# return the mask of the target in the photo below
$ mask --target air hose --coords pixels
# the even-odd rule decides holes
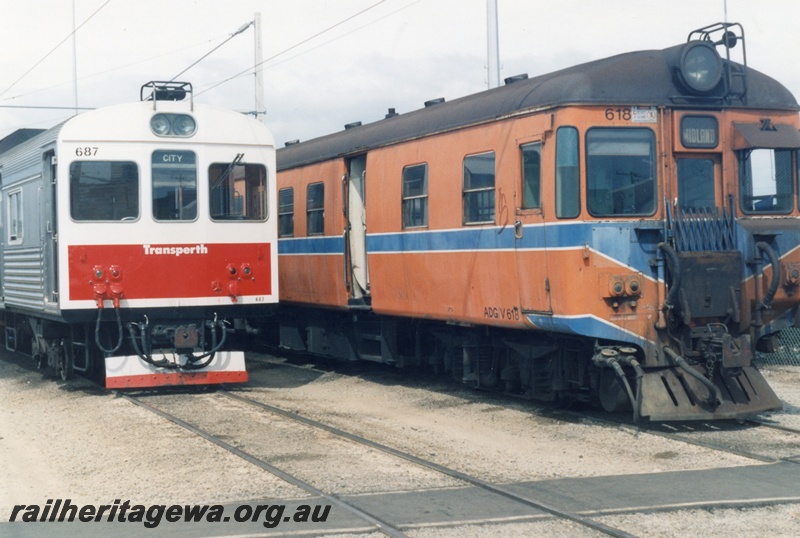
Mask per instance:
[[[764,242],[758,242],[754,245],[758,251],[766,255],[769,260],[773,270],[770,285],[761,303],[760,308],[767,311],[771,306],[780,282],[780,266],[779,259],[774,249]]]
[[[644,375],[644,370],[636,359],[630,355],[622,355],[619,360],[634,369],[636,377],[636,395],[635,404],[633,407],[633,417],[634,423],[638,423],[640,419],[639,411],[640,411],[642,400],[642,382]]]
[[[671,309],[677,304],[681,283],[681,263],[676,251],[673,247],[663,242],[658,244],[658,248],[664,252],[672,278],[672,283],[668,294],[665,300],[664,306]]]
[[[98,348],[107,355],[111,355],[120,349],[123,341],[123,330],[120,313],[118,308],[114,308],[116,315],[116,319],[119,337],[115,346],[110,349],[105,348],[101,342],[100,337],[100,326],[102,319],[103,308],[99,308],[95,328],[95,342]]]
[[[665,354],[677,365],[708,388],[709,394],[706,400],[708,404],[713,407],[716,407],[720,405],[722,401],[722,395],[720,389],[710,380],[689,365],[687,361],[670,348],[666,347],[664,349]]]
[[[605,348],[593,356],[592,360],[597,365],[611,368],[615,373],[619,379],[627,394],[629,400],[633,408],[634,417],[634,421],[638,421],[638,403],[641,397],[640,391],[641,387],[641,379],[637,371],[637,396],[634,395],[629,382],[622,367],[619,363],[622,360],[627,363],[629,358],[624,359],[620,358],[617,351],[609,348]]]

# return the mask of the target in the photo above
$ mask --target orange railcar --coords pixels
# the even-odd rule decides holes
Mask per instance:
[[[774,80],[746,66],[743,28],[726,22],[692,32],[687,43],[663,50],[633,52],[533,78],[513,77],[504,86],[449,102],[431,101],[421,110],[384,119],[279,150],[281,340],[286,347],[349,359],[366,359],[402,365],[429,363],[468,382],[541,400],[597,401],[610,410],[631,405],[635,417],[672,420],[742,417],[781,407],[779,401],[751,361],[757,346],[770,346],[780,329],[797,325],[800,272],[798,181],[798,104],[787,89]]]

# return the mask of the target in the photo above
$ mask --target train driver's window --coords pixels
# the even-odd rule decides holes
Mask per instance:
[[[154,152],[152,156],[152,181],[153,217],[159,221],[191,221],[197,219],[197,180],[196,157],[194,152],[173,150],[164,151],[160,150]]]
[[[215,221],[264,221],[268,218],[267,191],[267,171],[264,165],[256,164],[243,164],[237,159],[230,163],[214,163],[209,168],[210,212],[211,219]]]
[[[713,159],[697,158],[682,158],[677,161],[678,195],[678,207],[684,211],[702,211],[716,207],[715,198],[715,190],[714,163]]]
[[[308,185],[307,196],[307,235],[320,235],[324,234],[324,183],[321,182]]]
[[[541,198],[540,194],[541,178],[541,154],[542,144],[538,142],[521,146],[522,168],[522,209],[536,209],[541,208]]]
[[[424,227],[428,226],[428,181],[427,164],[422,164],[404,167],[402,174],[402,220],[403,228]]]
[[[463,165],[463,224],[495,223],[495,152],[482,153],[465,157]]]
[[[294,193],[293,188],[290,187],[279,190],[279,215],[278,219],[279,231],[279,237],[292,237],[294,234]]]
[[[788,150],[758,149],[750,149],[739,152],[739,172],[740,196],[742,211],[747,214],[766,213],[788,213],[792,211],[793,205],[793,184],[792,151]]]
[[[132,162],[91,161],[75,161],[70,164],[70,214],[74,221],[133,221],[139,217],[139,176],[137,164]]]
[[[577,129],[573,127],[562,127],[557,130],[556,141],[556,182],[555,186],[556,206],[556,217],[561,218],[576,218],[580,212],[580,187],[579,164],[579,142]]]
[[[653,131],[645,128],[592,128],[586,134],[586,145],[587,207],[592,216],[619,216],[652,215],[656,208],[656,171],[655,138]]]

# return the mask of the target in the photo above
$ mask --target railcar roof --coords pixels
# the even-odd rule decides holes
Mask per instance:
[[[24,142],[44,132],[44,129],[38,129],[22,128],[13,132],[1,140],[0,141],[0,155]]]
[[[687,108],[697,107],[796,110],[800,108],[794,96],[778,81],[747,67],[747,100],[725,101],[719,97],[703,98],[692,97],[681,85],[674,72],[684,44],[666,49],[631,52],[583,64],[552,73],[518,81],[504,86],[357,127],[279,149],[277,154],[279,170],[320,162],[397,142],[492,120],[517,113],[565,105],[616,105],[663,106]],[[732,63],[734,69],[745,69],[738,64]]]

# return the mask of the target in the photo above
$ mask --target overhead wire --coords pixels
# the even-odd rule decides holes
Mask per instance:
[[[299,52],[294,55],[284,59],[280,62],[276,62],[269,66],[271,68],[292,60],[302,55],[315,50],[331,43],[337,40],[348,36],[364,28],[394,15],[399,12],[409,8],[423,0],[414,0],[414,1],[391,12],[383,16],[356,27],[344,34],[334,37],[315,46]],[[288,50],[275,55],[271,59],[265,60],[262,64],[283,55]],[[256,66],[244,73],[238,75],[249,74]]]
[[[197,93],[199,95],[241,76],[248,75],[255,69],[303,45],[348,22],[386,2],[386,0],[381,0],[291,46],[247,69],[223,80]],[[102,5],[61,41],[49,52],[0,94],[0,99],[22,79],[40,64],[106,6],[112,1],[107,0]],[[238,35],[255,23],[250,21],[231,34],[222,42],[172,78],[172,82]],[[314,50],[331,42],[384,19],[421,1],[417,0],[380,18],[363,25],[342,36],[329,40],[311,49]],[[75,109],[75,107],[8,105],[0,105],[0,108],[18,108],[41,109]],[[56,87],[61,84],[57,84],[42,89],[13,96],[0,100],[8,101]],[[117,70],[123,67],[116,68],[96,73],[83,78],[89,78]],[[136,65],[171,53],[158,56],[127,65]],[[310,51],[305,51],[286,60],[287,61]],[[82,110],[89,110],[92,108],[81,107]],[[184,50],[191,47],[185,47],[178,50]]]
[[[344,24],[386,2],[388,0],[381,0],[344,19],[309,37],[268,58],[249,68],[223,80],[197,93],[196,96],[201,95],[225,83],[244,75],[249,75],[253,70],[298,47],[313,40],[322,35]]]
[[[243,32],[252,25],[254,24],[254,21],[251,21],[241,26],[236,32],[229,35],[229,36],[226,40],[219,44],[210,51],[194,62],[182,71],[173,77],[169,82],[173,82],[180,76],[202,61],[204,59],[220,48],[227,43],[232,39]]]
[[[111,2],[111,0],[107,0],[77,27],[38,61],[0,94],[0,98],[3,96],[12,88],[43,62],[65,42],[69,39],[104,8]]]
[[[4,105],[0,104],[0,108],[15,109],[33,109],[56,110],[94,110],[94,107],[86,107],[64,106],[47,106],[25,105]]]
[[[224,34],[183,47],[123,65],[113,67],[113,68],[100,71],[82,77],[77,80],[82,81],[140,64],[150,62],[154,60],[203,45],[220,39],[230,34]],[[43,92],[71,82],[71,80],[60,82],[41,88],[2,99],[0,101],[9,101]],[[31,108],[21,106],[19,108]]]

